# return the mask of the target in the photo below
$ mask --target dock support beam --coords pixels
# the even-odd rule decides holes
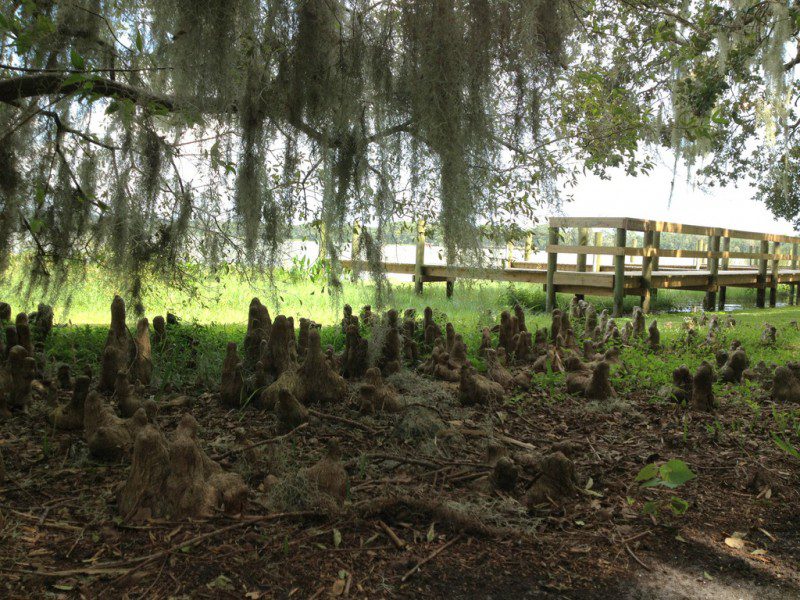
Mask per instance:
[[[417,229],[416,250],[414,276],[415,290],[415,294],[422,294],[423,290],[423,274],[425,243],[425,221],[421,219],[417,223]]]
[[[528,233],[526,237],[525,245],[524,250],[524,261],[529,262],[531,258],[533,247],[533,233]]]
[[[705,303],[705,309],[712,312],[716,307],[719,269],[719,258],[716,256],[710,256],[708,259],[709,275],[709,282],[711,289],[706,292]],[[720,250],[720,235],[709,236],[708,247],[712,253],[718,253]]]
[[[642,284],[643,294],[641,297],[641,306],[644,313],[648,314],[650,310],[651,298],[653,290],[652,285],[652,275],[654,258],[651,254],[654,249],[654,242],[655,232],[651,231],[645,231],[643,238],[643,247],[644,253],[642,261]]]
[[[726,287],[722,285],[719,289],[718,298],[718,311],[724,311],[726,303]],[[722,252],[730,252],[730,237],[726,236],[722,238],[722,244],[721,248]],[[721,266],[722,270],[727,270],[730,264],[729,259],[726,257],[722,259]]]
[[[769,299],[769,305],[772,309],[776,306],[777,300],[778,278],[779,274],[779,260],[775,257],[772,261],[771,270],[771,281]],[[780,250],[780,243],[776,241],[777,242],[773,242],[773,254],[778,254]]]
[[[548,252],[548,257],[546,283],[546,312],[550,313],[556,306],[556,291],[554,283],[554,278],[557,267],[557,252]],[[549,227],[548,245],[555,246],[559,243],[559,227]]]
[[[614,255],[614,285],[613,290],[614,294],[613,309],[613,316],[618,317],[622,316],[624,303],[625,267],[625,254]],[[626,246],[626,239],[627,233],[625,228],[617,228],[615,238],[615,247],[624,249]]]
[[[756,296],[756,306],[759,308],[765,308],[766,292],[767,260],[766,258],[761,258],[758,262],[759,267],[758,272],[758,284]],[[769,241],[763,240],[760,244],[760,252],[764,255],[768,254],[769,250]]]

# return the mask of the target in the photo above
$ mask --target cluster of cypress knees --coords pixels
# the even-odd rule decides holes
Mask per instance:
[[[278,314],[273,321],[267,308],[256,297],[251,301],[241,358],[235,341],[228,344],[223,364],[219,398],[223,406],[239,408],[247,403],[275,413],[280,432],[290,432],[310,419],[308,406],[340,404],[350,399],[349,379],[358,381],[355,402],[362,414],[395,413],[404,410],[394,388],[383,380],[405,366],[458,387],[458,401],[465,406],[490,406],[514,388],[529,389],[534,373],[566,372],[566,391],[598,402],[617,396],[610,382],[610,366],[620,360],[620,347],[637,343],[656,352],[662,347],[656,320],[646,327],[644,315],[638,307],[621,329],[605,310],[599,316],[592,305],[576,298],[567,310],[554,309],[550,327],[529,331],[520,305],[501,313],[499,325],[483,329],[478,354],[485,360],[486,373],[479,373],[468,358],[466,343],[449,322],[443,330],[427,307],[420,322],[412,309],[404,311],[402,325],[396,309],[379,316],[366,305],[357,317],[347,305],[340,325],[346,341],[342,352],[322,348],[319,325],[302,317],[296,333],[293,318]],[[44,356],[44,342],[53,327],[53,309],[41,303],[34,314],[19,313],[12,324],[10,305],[0,302],[0,321],[6,333],[0,340],[0,416],[7,417],[12,409],[25,411],[36,398],[49,404],[48,419],[57,430],[82,431],[90,454],[101,461],[131,460],[128,478],[118,491],[117,505],[125,519],[203,517],[219,510],[240,512],[250,491],[240,475],[226,471],[205,453],[197,439],[198,422],[187,412],[171,436],[166,436],[157,423],[158,404],[147,397],[153,378],[152,343],[160,347],[168,337],[167,323],[177,323],[174,315],[153,318],[153,342],[147,318],[139,319],[134,335],[127,329],[125,302],[117,295],[111,304],[111,321],[96,381],[89,370],[74,378],[68,365],[59,365],[52,380]],[[800,402],[800,364],[792,363],[772,369],[763,363],[751,368],[744,347],[733,341],[729,351],[716,351],[717,372],[704,360],[693,375],[685,365],[674,370],[671,396],[677,401],[708,411],[715,409],[714,380],[735,384],[745,379],[760,379],[778,402]],[[486,482],[498,490],[513,490],[521,468],[537,474],[526,498],[531,506],[563,496],[574,484],[576,469],[560,449],[535,459],[525,455],[511,457],[491,444],[486,457],[494,469]],[[348,485],[338,446],[333,441],[321,461],[302,473],[341,504]],[[687,320],[687,341],[696,338],[699,327],[709,325],[704,344],[715,344],[721,326],[718,317]],[[775,344],[776,328],[766,324],[761,343]],[[184,395],[171,405],[180,408],[192,405]],[[71,395],[67,402],[59,404],[59,391]],[[729,315],[725,326],[736,326]]]

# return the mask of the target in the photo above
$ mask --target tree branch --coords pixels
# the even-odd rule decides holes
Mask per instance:
[[[62,93],[69,94],[82,90],[88,81],[92,85],[90,92],[104,96],[130,100],[139,104],[159,104],[170,110],[175,110],[175,102],[171,98],[103,77],[92,76],[76,81],[67,81],[70,75],[59,73],[42,73],[35,75],[26,75],[0,80],[0,101],[9,104],[13,104],[21,99]]]

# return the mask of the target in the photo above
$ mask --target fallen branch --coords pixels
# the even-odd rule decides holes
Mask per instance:
[[[459,432],[468,437],[491,437],[502,442],[528,450],[533,451],[537,450],[536,446],[533,445],[502,434],[497,434],[475,429],[460,429]]]
[[[322,412],[313,409],[309,409],[309,413],[321,419],[329,420],[344,423],[361,429],[373,435],[377,435],[378,431],[357,421],[343,417]]]
[[[219,461],[235,454],[247,451],[254,448],[273,443],[276,443],[285,439],[301,429],[305,428],[308,424],[307,422],[301,424],[288,432],[284,434],[268,439],[257,442],[241,448],[231,450],[222,454],[210,457],[215,461]]]

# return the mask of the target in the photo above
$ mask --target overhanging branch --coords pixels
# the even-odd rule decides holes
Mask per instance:
[[[141,105],[156,104],[160,105],[171,111],[175,108],[174,99],[103,77],[89,76],[76,80],[73,76],[59,73],[42,73],[34,75],[26,75],[0,80],[0,101],[12,105],[22,99],[57,94],[70,94],[86,89],[87,83],[92,85],[86,90],[98,95],[122,99],[127,99]]]

